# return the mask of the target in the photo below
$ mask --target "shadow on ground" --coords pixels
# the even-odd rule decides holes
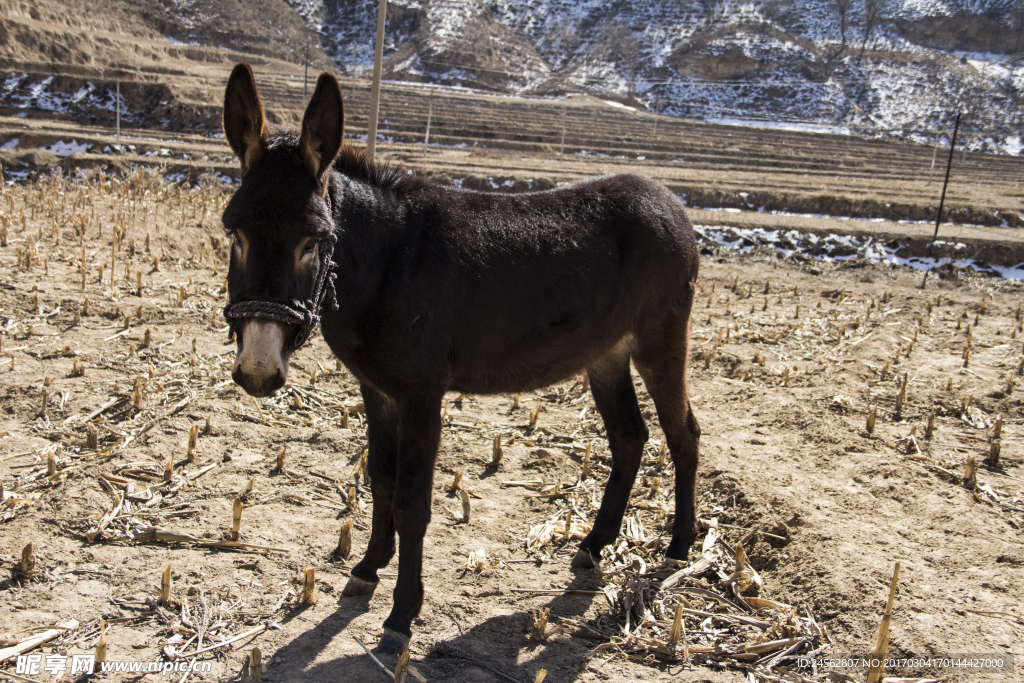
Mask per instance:
[[[420,673],[432,683],[475,681],[515,681],[533,683],[538,669],[547,669],[546,683],[569,683],[577,680],[588,660],[587,654],[596,643],[571,636],[571,627],[543,642],[533,642],[529,636],[532,614],[525,608],[513,614],[490,617],[454,638],[434,643],[428,654],[415,664]],[[385,681],[386,675],[366,654],[348,655],[324,662],[313,663],[335,638],[342,634],[354,619],[368,610],[368,599],[341,597],[337,611],[277,650],[264,676],[264,680],[293,682],[362,681]],[[553,596],[544,606],[550,608],[551,624],[559,624],[563,619],[583,617],[597,595],[565,593]],[[575,570],[569,589],[594,590],[600,581],[589,571]],[[391,655],[377,655],[391,669],[396,658]]]

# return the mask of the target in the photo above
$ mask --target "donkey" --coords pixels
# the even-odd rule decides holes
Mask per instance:
[[[367,419],[369,479],[373,502],[372,529],[364,557],[353,568],[344,596],[371,595],[379,582],[377,570],[389,565],[400,539],[397,586],[377,649],[395,653],[407,649],[424,594],[421,576],[424,537],[431,515],[432,483],[442,426],[442,401],[447,391],[483,394],[522,392],[547,386],[585,370],[609,440],[613,466],[594,525],[572,561],[573,568],[594,568],[603,548],[616,539],[648,437],[630,373],[631,358],[654,401],[675,467],[675,516],[666,557],[683,561],[696,537],[694,493],[700,431],[688,399],[687,376],[689,323],[699,262],[694,233],[680,200],[656,181],[633,174],[607,176],[548,191],[519,194],[481,193],[444,186],[373,162],[343,143],[343,98],[337,79],[323,72],[304,113],[300,132],[270,132],[251,67],[238,63],[227,84],[223,116],[225,137],[241,162],[241,183],[223,213],[223,225],[232,239],[226,313],[238,340],[232,378],[252,396],[266,397],[285,384],[289,359],[319,324],[327,344],[360,383]]]

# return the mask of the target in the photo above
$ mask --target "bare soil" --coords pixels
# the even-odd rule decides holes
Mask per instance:
[[[255,403],[229,380],[233,352],[220,313],[226,260],[218,218],[224,195],[212,188],[185,191],[136,173],[131,185],[116,180],[102,190],[46,186],[6,187],[0,205],[8,222],[8,245],[0,249],[0,476],[6,501],[0,508],[0,625],[8,634],[76,619],[80,629],[52,645],[69,653],[94,651],[105,618],[108,659],[158,660],[170,640],[181,652],[204,619],[212,642],[270,621],[280,626],[208,654],[214,669],[190,680],[237,680],[253,645],[263,650],[268,681],[384,680],[352,636],[372,645],[390,608],[394,576],[386,570],[376,596],[366,601],[339,595],[368,538],[369,494],[357,488],[353,511],[347,502],[367,439],[356,385],[318,337],[295,357],[286,394]],[[1019,596],[1024,594],[1023,408],[1019,389],[1021,286],[991,279],[930,280],[925,291],[914,271],[856,263],[807,267],[769,253],[703,260],[693,326],[692,398],[703,432],[699,486],[701,519],[716,519],[732,544],[754,529],[747,552],[766,583],[761,595],[809,610],[826,626],[836,653],[864,653],[873,645],[895,560],[902,564],[889,652],[899,655],[970,653],[1024,654]],[[578,625],[611,614],[603,596],[579,593],[529,594],[515,589],[600,589],[607,579],[568,568],[575,544],[555,543],[529,555],[523,544],[529,529],[563,508],[566,501],[503,481],[577,482],[585,445],[593,445],[595,478],[606,472],[608,446],[581,377],[520,398],[519,410],[510,396],[449,396],[425,555],[426,603],[414,627],[412,662],[429,681],[496,681],[502,678],[438,646],[448,642],[515,680],[532,681],[538,668],[549,670],[547,681],[747,680],[737,668],[621,658]],[[128,540],[143,523],[216,542],[230,529],[233,502],[252,483],[241,519],[241,542],[287,552]],[[541,643],[527,639],[531,611],[546,606],[563,632]],[[650,400],[638,378],[637,389],[653,435],[643,476],[668,475],[654,466],[661,436]],[[311,606],[294,606],[303,567],[317,567],[317,602]],[[355,520],[352,559],[333,556],[343,519]],[[1000,467],[984,467],[996,415],[1003,416]],[[459,467],[472,497],[469,523],[449,486]],[[153,607],[161,573],[172,566],[171,606]],[[86,535],[113,506],[112,490],[121,512],[92,543]],[[37,570],[29,579],[17,570],[23,547],[33,543]],[[1024,680],[1020,668],[1011,673],[962,674],[956,680]],[[968,456],[979,462],[978,489],[965,488],[961,479]],[[489,565],[479,572],[465,568],[469,552],[483,548]],[[500,468],[489,468],[495,434],[506,444]],[[199,426],[195,463],[186,460],[189,430]],[[672,505],[671,477],[664,476],[659,502]],[[108,680],[165,680],[159,676],[106,674]],[[171,486],[159,492],[168,458],[175,468]],[[895,396],[907,376],[906,405],[896,412]],[[935,434],[924,439],[926,416],[935,407]],[[97,448],[87,446],[88,422],[98,429]],[[864,426],[873,405],[879,414],[872,434]],[[585,497],[573,499],[592,520],[595,511]],[[537,428],[527,426],[532,409],[539,409]],[[48,453],[54,453],[55,474],[47,475]],[[86,287],[79,266],[84,243]],[[286,447],[283,472],[275,463]]]

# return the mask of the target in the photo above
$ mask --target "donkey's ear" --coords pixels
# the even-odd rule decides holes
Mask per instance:
[[[245,63],[238,63],[233,70],[226,89],[223,116],[223,125],[226,139],[241,161],[243,175],[253,168],[261,156],[265,148],[264,136],[266,119],[262,103],[251,67]]]
[[[344,112],[343,98],[339,84],[333,75],[324,72],[320,76],[303,118],[299,147],[301,156],[306,167],[319,184],[323,184],[325,176],[340,151],[343,142]]]

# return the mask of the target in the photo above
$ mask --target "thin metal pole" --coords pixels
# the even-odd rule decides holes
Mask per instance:
[[[380,0],[378,11],[375,50],[375,57],[373,69],[367,145],[367,155],[370,161],[374,161],[379,109],[380,88],[384,32],[386,17],[387,0]]]
[[[562,126],[561,143],[559,159],[562,160],[564,159],[564,148],[566,128],[566,123],[567,107],[563,108]]]
[[[429,89],[428,110],[428,116],[426,125],[425,146],[429,144],[430,131],[432,118],[433,88]]]
[[[939,205],[936,218],[935,230],[933,236],[933,242],[937,237],[941,220],[943,207],[947,189],[957,136],[962,114],[958,113],[956,118],[954,130],[950,145],[950,149],[945,177]]]
[[[309,47],[308,42],[305,49],[304,64],[304,70],[303,93],[303,101],[305,105],[307,98],[308,67],[309,63]]]
[[[121,138],[120,127],[121,98],[120,95],[120,80],[117,76],[116,89],[116,137],[119,142]]]
[[[654,116],[653,132],[653,136],[657,136],[658,115],[660,107],[660,95],[656,93],[656,98]]]
[[[933,151],[933,156],[929,176],[929,185],[932,180],[937,157],[937,152],[939,144],[939,140],[940,134],[937,132],[935,136],[935,141]]]

